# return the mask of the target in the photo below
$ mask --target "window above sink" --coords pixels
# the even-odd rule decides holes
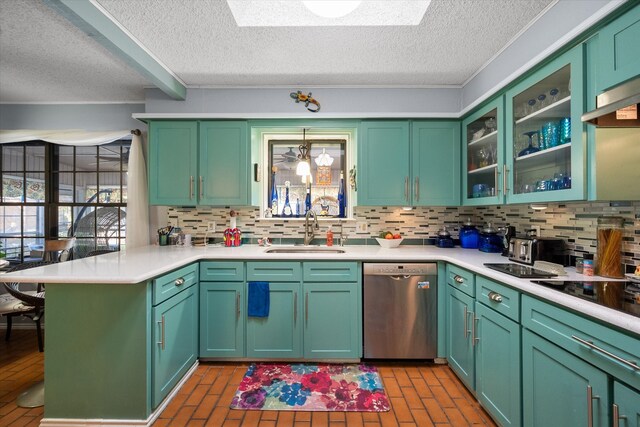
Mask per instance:
[[[297,127],[289,129],[262,129],[261,133],[262,169],[261,218],[282,219],[287,220],[299,218],[303,219],[309,207],[320,219],[347,219],[352,217],[355,193],[351,188],[349,174],[354,165],[355,155],[355,129],[325,129],[313,127]],[[300,171],[298,166],[305,157],[308,162],[310,175],[299,175]],[[340,202],[344,198],[344,208],[341,213]]]

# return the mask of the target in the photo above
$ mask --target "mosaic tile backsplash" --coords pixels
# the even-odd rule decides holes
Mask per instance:
[[[489,220],[495,227],[514,225],[519,234],[535,225],[540,227],[542,236],[563,238],[567,243],[570,254],[576,256],[596,252],[596,233],[597,217],[604,215],[613,215],[625,218],[625,226],[623,242],[623,261],[628,271],[640,264],[640,201],[617,204],[608,202],[551,203],[545,211],[534,211],[527,205],[514,205],[479,207],[435,207],[415,208],[409,211],[394,207],[355,207],[353,221],[343,221],[343,230],[349,244],[378,244],[372,239],[385,229],[402,235],[406,239],[402,244],[433,244],[439,230],[445,225],[450,232],[455,239],[461,224],[468,218],[480,228]],[[238,228],[242,229],[244,241],[265,237],[273,239],[275,243],[301,242],[304,235],[303,219],[260,219],[259,208],[232,208],[238,215],[236,219]],[[184,232],[200,237],[205,237],[208,222],[216,221],[217,231],[207,236],[221,239],[223,230],[229,226],[231,208],[192,208],[170,207],[168,211],[169,221],[178,223]],[[322,243],[329,225],[337,235],[339,220],[321,220],[315,243]],[[358,231],[356,227],[359,222],[367,222],[367,232]]]

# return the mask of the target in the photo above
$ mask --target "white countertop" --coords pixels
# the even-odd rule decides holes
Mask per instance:
[[[385,249],[378,246],[341,246],[346,252],[342,254],[328,253],[264,253],[267,248],[254,245],[245,245],[240,247],[204,247],[148,246],[21,271],[4,275],[3,280],[10,279],[17,282],[60,283],[89,284],[93,283],[116,284],[133,284],[140,283],[198,260],[287,260],[344,260],[368,262],[385,261],[443,261],[452,263],[530,294],[588,315],[623,329],[640,335],[640,318],[627,314],[533,283],[528,279],[520,279],[485,267],[483,263],[505,263],[507,259],[497,254],[489,254],[474,250],[455,248],[444,249],[433,246],[403,246],[392,249]],[[608,279],[577,274],[573,268],[567,268],[568,276],[560,276],[557,280],[582,280],[603,281]]]

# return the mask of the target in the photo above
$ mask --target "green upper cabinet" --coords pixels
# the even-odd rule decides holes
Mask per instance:
[[[428,121],[411,123],[407,121],[362,121],[360,128],[360,137],[358,145],[358,165],[359,169],[358,204],[362,206],[454,206],[459,204],[460,170],[459,142],[460,126],[458,121]]]
[[[597,60],[597,88],[600,93],[640,74],[640,4],[616,20],[607,25],[598,34],[600,44]]]
[[[553,60],[506,92],[506,131],[505,135],[507,187],[504,191],[507,203],[517,203],[585,200],[585,176],[586,164],[584,130],[581,118],[584,108],[584,83],[583,46],[580,45]]]
[[[178,205],[241,206],[250,204],[250,144],[247,121],[150,121],[149,163],[148,161],[150,205]]]
[[[504,140],[504,97],[500,96],[465,119],[462,124],[463,133],[462,144],[462,163],[464,172],[462,182],[462,201],[464,205],[477,205],[500,204],[504,202],[504,186],[503,173],[505,169]]]
[[[200,123],[199,168],[199,204],[219,206],[238,205],[250,205],[249,196],[250,161],[249,154],[249,142],[247,127],[247,123],[243,121],[214,121]]]
[[[365,206],[408,206],[411,202],[410,198],[409,141],[409,123],[405,121],[362,121],[360,128],[360,134],[358,146],[358,204]]]
[[[460,123],[456,121],[426,121],[412,123],[412,139],[411,143],[412,163],[412,206],[456,206],[460,204]]]
[[[150,140],[149,145],[149,201],[151,205],[194,205],[197,201],[197,184],[196,180],[198,171],[197,165],[198,143],[198,124],[194,121],[153,121],[149,123]]]

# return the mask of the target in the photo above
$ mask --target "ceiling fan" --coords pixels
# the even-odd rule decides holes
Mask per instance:
[[[128,163],[130,147],[123,147],[122,155],[120,152],[120,147],[116,147],[112,148],[108,147],[101,147],[101,152],[106,151],[110,153],[99,154],[95,156],[96,161],[89,163],[91,165],[95,165],[99,162],[101,167],[109,168],[110,167],[119,166],[121,158],[125,165]]]
[[[274,154],[274,165],[279,165],[287,169],[292,169],[297,164],[298,160],[298,155],[293,149],[293,147],[288,147],[288,151],[278,154]]]

